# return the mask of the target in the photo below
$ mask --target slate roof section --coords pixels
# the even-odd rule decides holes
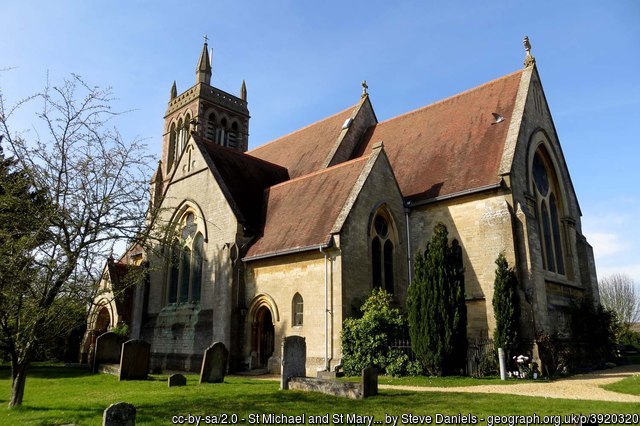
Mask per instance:
[[[282,167],[237,151],[233,149],[220,146],[202,137],[193,136],[205,148],[230,194],[243,217],[245,226],[252,232],[259,232],[264,220],[263,216],[264,190],[269,187],[288,180],[289,176],[287,170]]]
[[[331,231],[354,186],[370,158],[366,156],[350,161],[276,185],[266,190],[266,219],[263,236],[250,247],[244,260],[248,260],[298,251],[327,245],[331,237]]]
[[[376,142],[383,141],[385,150],[398,181],[403,196],[411,200],[424,200],[481,188],[500,182],[499,167],[522,73],[521,70],[441,101],[374,125],[368,130],[353,157],[368,155]],[[492,124],[495,120],[492,115],[495,111],[506,119],[499,124]]]
[[[280,165],[288,169],[289,174],[292,179],[314,172],[322,168],[325,161],[332,150],[346,120],[351,117],[353,110],[359,106],[356,104],[336,114],[258,147],[248,152],[248,154],[272,163]]]

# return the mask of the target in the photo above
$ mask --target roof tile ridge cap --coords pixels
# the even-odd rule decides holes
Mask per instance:
[[[375,124],[371,127],[376,127],[399,118],[417,113],[430,108],[452,100],[456,98],[486,87],[487,86],[509,78],[513,77],[517,74],[523,73],[526,69],[521,69],[490,81],[471,88],[459,93],[449,96],[445,98],[424,106],[415,109],[398,115],[385,120]]]
[[[369,159],[370,155],[375,155],[371,154],[369,155],[360,157],[340,163],[339,164],[304,175],[279,183],[266,189],[273,189],[282,186],[309,178],[314,177],[321,174],[331,172],[343,167],[349,166],[361,161],[364,162]]]
[[[329,116],[316,121],[296,130],[295,130],[263,144],[246,152],[254,152],[290,136],[303,131],[315,125],[328,120],[336,117],[348,111],[351,111],[359,105],[358,103]]]

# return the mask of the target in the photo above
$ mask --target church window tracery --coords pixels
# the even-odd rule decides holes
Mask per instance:
[[[559,202],[559,186],[548,156],[544,148],[540,148],[535,152],[531,170],[534,194],[537,202],[537,210],[539,231],[541,236],[541,244],[544,269],[565,276],[565,266],[563,246],[563,232],[560,220],[562,208]]]
[[[372,225],[371,235],[372,283],[374,288],[383,288],[388,292],[394,294],[394,257],[395,253],[394,234],[391,223],[390,217],[386,211],[382,210],[375,215]]]
[[[195,216],[193,212],[187,212],[183,217],[179,234],[180,240],[177,239],[173,241],[168,267],[168,288],[167,303],[176,303],[195,302],[200,300],[201,286],[202,285],[204,253],[204,239],[202,234],[198,230],[198,224]]]

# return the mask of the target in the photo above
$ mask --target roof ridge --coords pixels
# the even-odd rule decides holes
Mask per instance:
[[[303,180],[307,178],[313,177],[317,175],[338,169],[348,165],[351,165],[356,162],[368,160],[371,154],[370,155],[358,157],[335,165],[330,167],[326,168],[291,179],[277,184],[265,189],[271,189],[291,183]]]
[[[331,119],[344,113],[349,110],[352,110],[358,106],[361,103],[359,102],[336,113],[329,116],[316,121],[305,126],[288,133],[277,138],[269,141],[252,149],[247,152],[253,152],[279,141],[290,136],[303,131],[313,126]]]
[[[236,155],[237,157],[246,158],[251,161],[255,161],[264,165],[276,167],[283,170],[287,171],[287,168],[281,165],[256,157],[245,152],[241,152],[236,150],[232,148],[226,147],[219,145],[207,138],[203,136],[197,135],[201,140],[204,144],[211,146],[215,149],[219,149],[223,151],[232,155]]]
[[[402,117],[417,113],[435,106],[439,105],[475,91],[483,88],[486,86],[493,84],[511,77],[524,71],[524,69],[518,70],[498,78],[463,91],[432,103],[418,108],[395,116],[375,124],[372,127],[378,126]]]

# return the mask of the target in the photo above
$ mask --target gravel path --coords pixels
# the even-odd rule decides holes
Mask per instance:
[[[603,389],[600,386],[618,381],[626,377],[636,374],[640,374],[640,365],[635,364],[574,376],[570,378],[549,382],[542,381],[538,383],[531,382],[509,385],[485,385],[462,387],[434,387],[387,385],[378,385],[383,389],[395,389],[428,392],[452,392],[475,393],[496,393],[553,398],[587,400],[592,400],[640,403],[640,396],[614,392]]]

